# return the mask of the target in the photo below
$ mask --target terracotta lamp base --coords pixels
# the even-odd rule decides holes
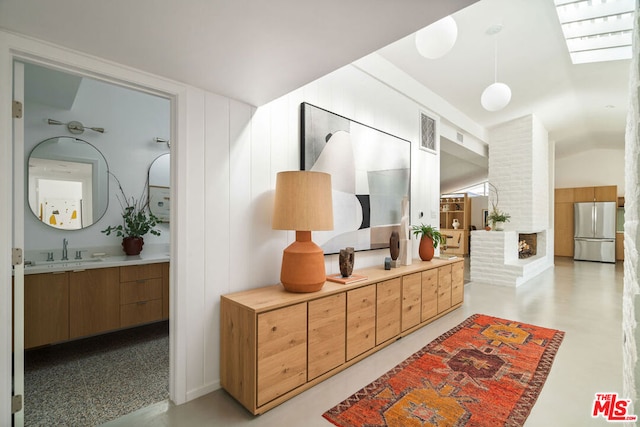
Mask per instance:
[[[323,286],[326,280],[326,274],[324,256],[322,249],[311,240],[311,231],[296,231],[296,241],[286,248],[283,253],[281,272],[281,281],[284,287],[287,291],[300,293],[313,292],[320,290]]]

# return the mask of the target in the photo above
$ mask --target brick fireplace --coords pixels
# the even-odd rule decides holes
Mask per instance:
[[[535,116],[529,115],[497,126],[489,132],[489,181],[498,189],[499,197],[498,208],[510,214],[512,219],[505,224],[505,231],[491,231],[479,230],[471,232],[470,273],[472,281],[508,286],[518,286],[553,266],[553,231],[550,227],[550,157],[547,131]],[[527,248],[522,257],[520,257],[523,240]]]

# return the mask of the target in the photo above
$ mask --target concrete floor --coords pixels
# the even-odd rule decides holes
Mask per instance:
[[[595,394],[599,392],[622,392],[622,353],[621,314],[623,279],[623,263],[613,264],[578,262],[565,258],[556,258],[556,266],[515,289],[469,282],[465,287],[465,301],[463,307],[426,326],[318,385],[260,416],[254,417],[225,392],[219,390],[180,406],[162,402],[111,422],[107,426],[274,426],[332,426],[321,416],[325,411],[377,378],[444,332],[455,326],[475,312],[561,330],[566,333],[546,383],[525,425],[530,426],[574,426],[609,425],[602,417],[594,419],[591,415]]]

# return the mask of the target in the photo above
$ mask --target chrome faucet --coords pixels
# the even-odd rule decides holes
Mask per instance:
[[[63,245],[62,256],[61,260],[68,260],[68,249],[67,251],[68,244],[68,240],[65,238],[63,238]]]

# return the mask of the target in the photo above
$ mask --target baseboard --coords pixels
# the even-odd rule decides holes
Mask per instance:
[[[220,383],[220,379],[215,381],[198,388],[187,392],[187,399],[185,403],[203,396],[221,388]]]

